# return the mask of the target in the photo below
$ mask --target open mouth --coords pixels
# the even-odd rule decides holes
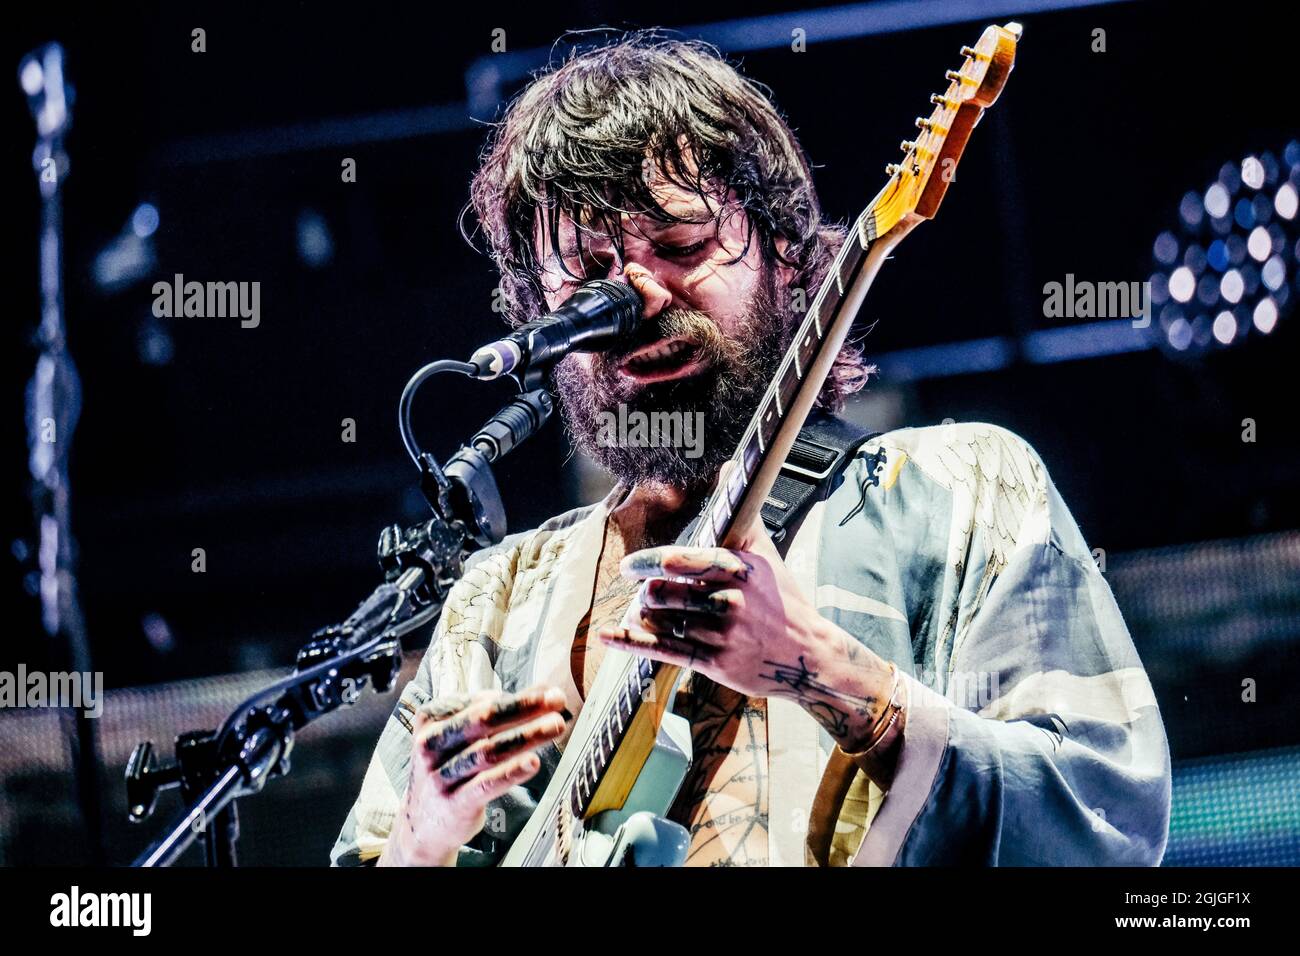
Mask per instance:
[[[701,371],[709,365],[699,346],[685,339],[662,339],[637,349],[617,364],[617,371],[619,375],[640,383],[650,383],[688,377]]]

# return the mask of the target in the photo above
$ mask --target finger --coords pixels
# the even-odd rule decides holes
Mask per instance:
[[[704,615],[685,615],[680,611],[647,611],[640,614],[640,627],[654,636],[682,640],[694,641],[720,649],[725,643],[720,620]]]
[[[621,563],[620,570],[625,577],[641,580],[660,577],[675,577],[705,582],[734,583],[748,581],[755,567],[743,554],[720,548],[690,548],[678,546],[663,546],[639,551],[625,557]]]
[[[538,749],[563,734],[566,724],[562,716],[551,713],[515,729],[507,730],[480,741],[452,756],[437,769],[438,778],[444,789],[450,789],[488,768],[501,764],[518,754]]]
[[[512,788],[529,780],[541,769],[541,759],[531,751],[511,758],[504,763],[477,775],[471,780],[456,789],[452,796],[453,800],[468,808],[480,809],[492,800],[502,796]]]
[[[443,758],[495,732],[525,723],[547,713],[565,711],[564,693],[558,689],[538,686],[515,694],[497,693],[488,699],[477,701],[447,719],[431,723],[425,728],[421,742],[426,750]]]
[[[484,691],[472,696],[464,694],[450,694],[433,699],[419,706],[416,710],[413,723],[416,733],[430,722],[446,719],[478,700],[489,699],[494,693],[490,691]]]
[[[696,584],[691,581],[677,581],[664,578],[651,578],[641,590],[641,609],[658,610],[695,611],[705,614],[722,614],[731,609],[731,605],[714,600],[715,588],[710,582]]]
[[[698,642],[650,632],[641,628],[611,627],[605,626],[598,631],[598,639],[608,647],[616,649],[668,664],[673,664],[689,668],[712,662],[716,649]]]

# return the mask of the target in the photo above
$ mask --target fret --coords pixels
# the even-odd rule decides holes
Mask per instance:
[[[801,382],[801,377],[794,362],[786,362],[779,374],[777,393],[780,413],[784,416],[785,412],[790,406],[792,400]]]
[[[729,473],[726,492],[728,502],[733,512],[738,507],[742,495],[748,483],[743,468],[736,463],[733,458],[733,467]]]
[[[757,434],[755,431],[745,445],[742,454],[743,469],[747,481],[753,478],[761,463],[761,453]]]
[[[820,339],[806,323],[800,331],[802,336],[795,354],[796,360],[799,364],[800,373],[802,377],[815,358]]]
[[[766,450],[779,425],[781,418],[773,403],[766,401],[763,406],[758,431],[764,451]]]
[[[859,243],[845,242],[835,262],[835,268],[838,288],[841,293],[849,287],[853,275],[856,271],[862,259],[863,249]]]
[[[709,511],[714,540],[719,541],[724,540],[732,514],[729,504],[725,498],[716,498],[711,505]]]
[[[828,324],[833,323],[842,297],[841,293],[834,283],[828,282],[823,288],[818,307],[818,316],[826,319]]]

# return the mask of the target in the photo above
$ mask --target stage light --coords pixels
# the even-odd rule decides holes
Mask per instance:
[[[1274,208],[1278,215],[1285,219],[1290,220],[1295,218],[1300,199],[1294,186],[1288,182],[1280,188],[1274,199]]]
[[[1171,346],[1177,350],[1184,351],[1190,346],[1192,338],[1192,330],[1190,325],[1184,318],[1180,317],[1173,320],[1167,333],[1168,340]]]
[[[1263,298],[1254,309],[1252,320],[1256,329],[1265,334],[1270,333],[1276,325],[1278,318],[1278,309],[1272,298]]]
[[[1237,202],[1234,208],[1233,217],[1237,225],[1243,229],[1250,229],[1256,222],[1253,205],[1251,200],[1244,197]]]
[[[1216,181],[1206,192],[1204,202],[1205,212],[1213,218],[1222,218],[1228,214],[1230,199],[1229,193],[1222,183]]]
[[[1237,333],[1237,322],[1232,312],[1225,310],[1217,315],[1213,323],[1212,329],[1215,339],[1224,345],[1230,344]]]
[[[1168,230],[1159,234],[1154,245],[1153,252],[1156,259],[1161,265],[1172,266],[1178,257],[1179,245],[1177,238]]]
[[[33,56],[25,59],[20,70],[20,84],[25,94],[30,97],[36,96],[40,93],[44,83],[44,75],[42,66],[37,57]]]
[[[1253,189],[1259,189],[1264,185],[1266,176],[1264,167],[1260,160],[1254,156],[1249,156],[1243,161],[1241,169],[1241,178],[1243,183]]]
[[[1240,271],[1231,268],[1223,277],[1220,284],[1220,292],[1225,300],[1234,304],[1240,302],[1244,291],[1244,281]]]
[[[1264,285],[1271,291],[1276,292],[1283,286],[1286,280],[1286,268],[1281,256],[1275,255],[1267,261],[1261,271],[1261,279]]]
[[[333,257],[334,245],[330,230],[323,216],[313,209],[304,209],[299,215],[297,225],[297,248],[301,261],[309,267],[319,269],[327,265]]]
[[[1264,151],[1221,165],[1215,178],[1205,189],[1185,191],[1178,204],[1178,227],[1160,232],[1151,247],[1155,269],[1150,276],[1151,302],[1160,307],[1158,325],[1149,334],[1157,345],[1178,353],[1241,342],[1253,332],[1270,334],[1289,308],[1295,291],[1300,291],[1300,242],[1293,224],[1300,219],[1300,140],[1289,142],[1280,154]]]
[[[1209,315],[1204,313],[1196,316],[1191,324],[1192,332],[1192,340],[1194,344],[1201,348],[1208,346],[1213,337],[1211,320]]]
[[[1185,303],[1190,301],[1196,290],[1196,280],[1191,270],[1185,266],[1180,266],[1169,276],[1169,294],[1178,302]]]
[[[1266,229],[1259,225],[1251,231],[1247,243],[1247,248],[1252,258],[1260,262],[1265,261],[1272,251],[1272,241]]]
[[[1201,278],[1197,284],[1197,300],[1202,304],[1208,307],[1214,307],[1219,301],[1219,281],[1212,275],[1207,274]]]
[[[1247,245],[1245,241],[1241,236],[1234,233],[1224,240],[1229,264],[1235,266],[1240,265],[1244,260],[1247,254]]]
[[[1211,244],[1206,253],[1207,263],[1218,272],[1226,272],[1229,264],[1228,257],[1228,247],[1224,240],[1216,239]]]
[[[138,238],[145,239],[151,236],[157,229],[160,221],[158,210],[151,203],[142,203],[134,211],[131,222],[132,231]]]

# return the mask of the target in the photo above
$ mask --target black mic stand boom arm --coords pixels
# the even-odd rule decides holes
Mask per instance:
[[[412,527],[389,526],[379,534],[378,557],[386,579],[344,622],[319,630],[299,652],[294,672],[242,702],[217,731],[188,732],[176,738],[176,763],[160,768],[151,741],[136,746],[125,770],[130,818],[137,823],[151,816],[161,790],[178,785],[188,805],[165,834],[136,859],[135,866],[170,865],[202,834],[209,866],[234,865],[238,826],[234,800],[260,791],[268,779],[288,773],[295,732],[316,718],[357,700],[368,683],[381,693],[391,688],[401,668],[401,637],[435,621],[469,554],[500,541],[505,532],[504,510],[490,465],[543,425],[553,407],[547,392],[536,390],[522,394],[496,415],[441,468],[430,454],[415,449],[413,455],[421,471],[421,487],[436,516]],[[448,363],[438,371],[463,371],[462,363]]]

